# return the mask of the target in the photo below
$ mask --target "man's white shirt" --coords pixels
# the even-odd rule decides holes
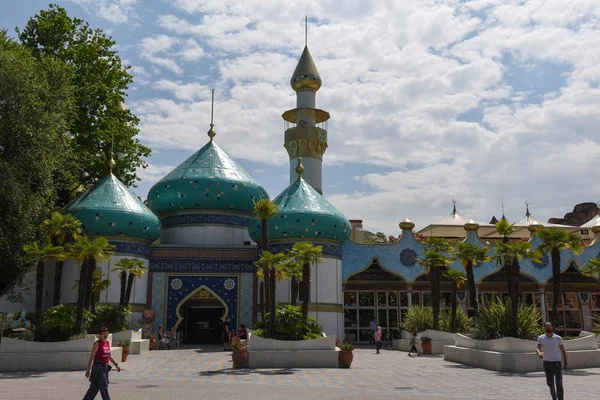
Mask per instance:
[[[540,335],[537,340],[537,344],[542,345],[543,359],[545,361],[552,361],[550,362],[562,361],[560,347],[560,345],[563,345],[563,341],[562,337],[553,333],[553,334],[550,338],[545,334]]]

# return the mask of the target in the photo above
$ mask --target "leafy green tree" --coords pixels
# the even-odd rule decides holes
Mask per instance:
[[[417,264],[425,269],[430,279],[432,299],[433,321],[433,330],[439,330],[440,299],[441,295],[440,289],[441,273],[441,269],[447,267],[451,264],[452,259],[446,255],[454,250],[447,239],[442,238],[432,237],[427,237],[422,243],[424,250],[423,256],[417,259]]]
[[[44,230],[48,238],[48,243],[58,246],[62,246],[75,240],[76,240],[78,235],[81,234],[81,222],[68,213],[64,215],[58,212],[54,212],[49,219],[44,220]],[[54,280],[53,305],[54,307],[60,304],[63,269],[64,264],[63,260],[56,261]]]
[[[584,267],[580,268],[580,273],[584,276],[597,279],[600,285],[600,255],[599,257],[593,258],[588,260]]]
[[[80,187],[87,187],[105,176],[105,157],[109,152],[112,144],[122,155],[113,174],[130,187],[139,179],[135,172],[137,168],[146,167],[145,159],[150,153],[150,149],[141,145],[137,137],[139,119],[122,106],[128,87],[132,82],[132,77],[128,72],[129,66],[124,66],[115,48],[115,42],[108,37],[99,29],[92,29],[87,22],[77,18],[71,18],[63,8],[51,3],[48,10],[42,10],[28,21],[23,29],[16,28],[21,43],[38,59],[49,58],[64,62],[76,73],[72,75],[71,83],[75,88],[75,101],[76,107],[71,117],[69,133],[69,155],[58,181],[62,185],[60,195],[61,205],[66,204]]]
[[[42,341],[42,324],[43,320],[42,313],[42,307],[44,284],[44,269],[45,262],[50,261],[64,260],[66,256],[62,246],[55,246],[51,244],[47,244],[42,247],[41,248],[37,241],[32,244],[23,246],[28,261],[36,265],[36,290],[35,313],[35,341]]]
[[[147,271],[147,267],[144,265],[144,261],[138,258],[125,258],[118,260],[115,264],[116,268],[112,269],[115,271],[120,272],[121,289],[120,306],[123,307],[128,307],[130,301],[134,280],[139,278]]]
[[[562,230],[555,228],[544,228],[537,231],[537,235],[542,241],[538,249],[541,253],[550,253],[552,263],[553,285],[552,326],[556,326],[557,320],[557,305],[560,299],[562,282],[560,253],[563,251],[570,251],[576,255],[581,253],[584,247],[580,236],[575,233]]]
[[[104,275],[102,273],[101,269],[96,269],[93,274],[92,283],[91,309],[92,314],[96,314],[96,305],[99,294],[103,291],[107,290],[111,283],[110,279],[103,279]]]
[[[495,223],[495,228],[498,233],[502,236],[502,243],[508,243],[511,236],[515,234],[519,229],[513,225],[515,224],[510,224],[507,219],[503,216],[500,221]],[[506,272],[507,276],[507,292],[512,299],[513,294],[512,294],[514,286],[513,278],[514,272],[512,268],[512,264],[502,264],[502,266]]]
[[[464,285],[466,281],[466,276],[465,272],[461,271],[451,268],[444,272],[443,275],[444,276],[452,281],[452,301],[451,308],[452,306],[451,315],[451,332],[456,332],[457,330],[456,318],[457,312],[457,297],[458,289]]]
[[[466,272],[469,297],[469,302],[472,309],[477,313],[477,296],[474,275],[474,268],[486,262],[490,261],[490,257],[488,255],[489,247],[482,247],[469,243],[458,243],[457,248],[454,254],[456,259],[460,260]]]
[[[54,208],[56,197],[54,176],[62,170],[67,150],[69,119],[73,103],[73,90],[71,85],[72,71],[65,63],[44,57],[36,59],[24,47],[8,38],[5,31],[0,30],[0,219],[0,296],[10,289],[19,286],[29,266],[25,260],[24,245],[43,240],[42,222]]]
[[[300,291],[302,303],[302,312],[306,321],[308,317],[308,306],[310,299],[310,292],[311,272],[310,268],[311,264],[316,264],[324,262],[325,260],[322,256],[323,246],[314,245],[308,242],[296,242],[293,246],[290,252],[291,257],[299,264],[302,265],[302,280],[300,286]]]
[[[79,282],[84,283],[79,285],[77,305],[75,333],[79,334],[85,330],[84,311],[91,309],[91,297],[93,281],[93,274],[96,269],[98,263],[109,260],[112,255],[111,250],[115,247],[109,244],[107,238],[99,237],[93,240],[87,236],[83,235],[78,237],[76,241],[68,246],[69,257],[75,259],[80,266],[80,275]]]
[[[268,220],[274,218],[278,212],[278,206],[269,199],[262,198],[254,202],[254,206],[253,213],[261,223],[261,252],[269,250]],[[275,295],[276,275],[268,269],[263,272],[265,285],[264,289],[266,310],[272,316],[269,329],[273,333],[275,330],[275,306],[276,300]],[[264,322],[264,313],[262,313],[261,317]],[[263,303],[261,298],[261,308]]]
[[[509,296],[511,300],[511,309],[510,336],[515,337],[519,337],[518,327],[519,323],[518,318],[520,299],[520,285],[519,281],[520,271],[520,260],[529,260],[536,263],[541,262],[542,253],[537,250],[531,250],[531,242],[499,242],[494,249],[494,258],[499,265],[504,265],[510,268],[511,273],[509,279],[509,283],[511,290]]]

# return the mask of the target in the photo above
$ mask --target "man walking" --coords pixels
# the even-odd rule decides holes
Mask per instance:
[[[560,336],[553,333],[553,325],[549,322],[545,322],[545,334],[539,336],[537,340],[537,347],[536,351],[540,359],[543,359],[543,364],[547,385],[549,386],[551,395],[553,400],[563,400],[564,396],[561,367],[566,373],[568,369],[567,358],[564,346],[563,340]],[[565,365],[561,365],[561,354]]]

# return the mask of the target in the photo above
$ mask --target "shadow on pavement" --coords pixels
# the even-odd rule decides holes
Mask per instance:
[[[256,374],[269,376],[286,375],[292,375],[299,370],[295,369],[278,369],[274,370],[264,369],[241,369],[225,368],[227,369],[202,371],[197,374],[201,376],[229,375],[233,376],[238,375],[247,375]]]
[[[38,378],[45,377],[47,373],[43,372],[0,372],[0,379],[13,379],[34,378]]]

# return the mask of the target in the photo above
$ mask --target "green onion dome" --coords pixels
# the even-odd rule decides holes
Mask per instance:
[[[157,217],[145,204],[111,173],[63,208],[63,213],[69,213],[82,222],[82,229],[85,234],[91,236],[117,236],[147,240],[153,242],[160,236],[161,226]]]
[[[268,198],[267,193],[254,178],[241,167],[213,142],[211,136],[211,141],[187,159],[151,188],[148,195],[148,202],[150,207],[157,215],[162,216],[169,213],[185,210],[217,210],[253,214],[254,202],[261,198]]]
[[[300,177],[272,201],[279,207],[278,215],[268,221],[269,240],[296,239],[326,239],[344,242],[349,238],[351,231],[351,226],[347,218],[342,214],[309,184]],[[255,217],[249,225],[249,233],[252,240],[258,243],[261,239],[261,222]]]

